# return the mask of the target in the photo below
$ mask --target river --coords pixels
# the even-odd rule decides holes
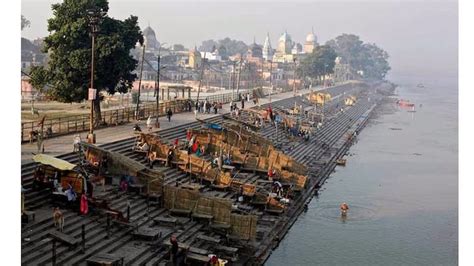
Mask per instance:
[[[358,136],[358,142],[350,149],[346,167],[338,167],[311,202],[308,211],[300,216],[283,240],[267,261],[265,265],[458,265],[458,88],[457,77],[433,77],[427,78],[404,75],[391,80],[400,86],[396,89],[397,97],[416,103],[416,112],[409,112],[394,105],[384,107],[385,113],[377,116]],[[347,219],[342,220],[339,213],[339,203],[346,201],[350,208]],[[417,83],[424,83],[424,88],[417,87]]]

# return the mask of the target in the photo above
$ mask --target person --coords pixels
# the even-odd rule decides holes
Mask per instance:
[[[74,191],[72,186],[70,182],[69,182],[67,186],[67,188],[65,192],[68,200],[68,202],[74,202],[76,199],[76,193]]]
[[[59,191],[60,186],[61,187],[59,183],[60,179],[60,176],[58,171],[55,171],[54,177],[53,180],[53,191]]]
[[[348,212],[349,208],[347,204],[348,203],[343,202],[340,206],[341,214],[343,216],[347,215],[347,210]]]
[[[174,142],[174,148],[176,148],[179,144],[179,138],[176,138]]]
[[[214,155],[214,157],[212,161],[212,166],[214,167],[218,165],[219,157],[217,152],[215,152]]]
[[[82,215],[86,215],[88,212],[88,200],[85,192],[84,190],[81,196],[80,207],[80,212]]]
[[[226,156],[224,158],[224,164],[227,165],[231,165],[232,163],[232,158],[230,154],[226,154]]]
[[[124,178],[123,177],[120,183],[120,187],[123,192],[126,192],[128,189],[128,183],[126,179]]]
[[[197,139],[192,145],[191,151],[192,153],[196,153],[199,147],[199,142]]]
[[[196,153],[196,154],[198,157],[206,155],[205,154],[205,149],[204,145],[201,145],[197,152]]]
[[[244,109],[245,101],[245,100],[242,96],[241,103],[241,109]]]
[[[43,187],[45,178],[45,174],[42,168],[38,167],[37,169],[36,167],[34,174],[33,189],[35,190]]]
[[[278,181],[274,181],[273,184],[274,190],[278,197],[281,197],[282,195],[283,189],[282,184]]]
[[[80,135],[76,135],[74,138],[73,143],[73,152],[75,152],[79,151],[80,146],[79,148],[79,146],[82,141]]]
[[[250,95],[247,91],[247,96],[246,94],[247,98],[247,102],[250,102]]]
[[[178,265],[178,255],[179,247],[177,239],[175,235],[172,235],[170,238],[171,248],[170,252],[171,254],[171,258],[173,265]]]
[[[146,123],[149,133],[151,131],[153,127],[152,123],[152,119],[151,116],[149,116]]]
[[[171,117],[173,114],[171,108],[169,108],[167,112],[167,116],[169,123],[171,119]]]
[[[276,173],[275,170],[270,167],[269,168],[267,174],[268,175],[268,179],[271,181],[272,181]]]
[[[219,264],[219,260],[217,256],[216,255],[212,255],[209,261],[209,264],[212,266],[218,266]]]
[[[194,144],[195,138],[195,136],[191,136],[191,137],[188,143],[188,154],[191,154]]]
[[[169,149],[167,153],[166,167],[167,166],[171,166],[171,162],[172,162],[174,155],[174,153],[173,149]]]
[[[216,102],[215,102],[213,106],[214,112],[214,114],[217,114],[218,108],[218,106]]]
[[[230,112],[234,111],[233,110],[233,101],[231,100],[229,104],[230,108]]]

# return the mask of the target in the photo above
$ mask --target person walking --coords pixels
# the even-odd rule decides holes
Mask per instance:
[[[151,132],[153,127],[152,123],[152,119],[151,116],[149,116],[146,123],[148,130],[148,132]]]
[[[170,122],[171,118],[173,114],[172,110],[171,109],[170,107],[167,112],[167,117],[169,122]]]
[[[243,110],[244,109],[245,99],[246,98],[242,97],[241,102],[241,109]]]
[[[80,144],[82,141],[80,135],[76,135],[73,142],[73,152],[75,152],[79,151],[80,145]]]

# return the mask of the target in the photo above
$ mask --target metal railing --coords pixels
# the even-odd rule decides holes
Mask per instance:
[[[45,138],[49,138],[64,135],[85,131],[89,130],[90,118],[89,114],[83,114],[79,115],[73,115],[56,118],[45,119],[44,126]],[[99,125],[95,125],[95,129],[119,125],[135,121],[135,114],[136,108],[133,106],[118,109],[103,111],[101,113],[101,120]],[[189,111],[186,104],[187,100],[178,99],[170,102],[163,102],[159,104],[159,112],[160,116],[165,116],[169,107],[175,113],[179,113]],[[227,103],[233,100],[238,100],[238,94],[236,92],[213,95],[203,96],[199,99],[203,101],[206,99],[210,102]],[[30,132],[41,129],[36,120],[31,122],[21,122],[21,143],[30,141]],[[145,119],[149,116],[155,117],[157,113],[156,107],[156,103],[142,103],[137,116],[137,120]],[[249,91],[251,99],[253,96],[253,90],[261,90],[260,94],[268,94],[267,90],[258,89],[254,89]],[[241,93],[246,96],[247,91],[243,90]],[[195,101],[197,97],[192,97],[191,100]],[[192,108],[194,108],[194,104],[191,104]],[[48,130],[51,134],[47,134]]]
[[[81,114],[49,119],[45,119],[43,129],[45,133],[45,138],[47,138],[85,131],[89,130],[90,120],[89,114]],[[101,113],[101,120],[99,125],[95,125],[95,129],[119,125],[135,121],[135,107],[127,107],[119,109],[103,111]],[[185,111],[187,106],[185,100],[176,100],[176,101],[160,103],[160,116],[164,116],[166,111],[170,108],[175,113],[179,113]],[[37,121],[30,122],[21,122],[21,141],[24,142],[30,141],[30,132],[41,129],[40,128]],[[137,120],[145,119],[149,116],[156,116],[157,112],[156,103],[147,103],[141,105],[137,116]]]

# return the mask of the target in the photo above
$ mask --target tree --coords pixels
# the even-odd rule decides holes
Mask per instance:
[[[333,48],[327,45],[321,45],[323,46],[318,46],[313,50],[314,51],[301,61],[296,71],[297,75],[300,77],[304,77],[319,78],[327,74],[333,73],[335,63],[336,53]]]
[[[341,63],[347,64],[356,71],[363,71],[363,76],[366,78],[383,79],[390,68],[388,61],[388,53],[374,44],[363,43],[358,36],[351,34],[343,34],[327,42],[326,44],[332,47],[341,58],[342,59]]]
[[[387,60],[389,57],[388,53],[374,44],[364,44],[363,46],[365,54],[364,56],[366,61],[364,65],[363,64],[364,77],[374,79],[384,79],[387,72],[391,69]]]
[[[360,70],[364,60],[361,56],[363,49],[362,42],[359,37],[353,34],[342,34],[334,39],[327,42],[326,44],[333,48],[336,52],[338,56],[342,57],[342,63],[348,64],[357,70]]]
[[[30,26],[30,21],[26,19],[22,14],[21,16],[21,30],[23,30],[25,28]]]
[[[206,52],[212,52],[212,48],[216,46],[218,43],[216,41],[212,40],[204,40],[199,48],[199,51]]]
[[[227,37],[217,42],[213,40],[209,40],[203,41],[200,47],[199,48],[200,51],[205,52],[213,52],[213,51],[217,46],[219,51],[220,51],[224,48],[226,52],[226,56],[238,54],[238,53],[243,54],[247,52],[248,46],[242,41],[234,40]]]
[[[185,45],[179,44],[174,44],[172,50],[175,51],[184,51],[187,49],[183,46]]]
[[[53,85],[46,92],[52,99],[64,102],[79,102],[87,98],[88,90],[90,83],[91,55],[91,41],[88,10],[93,10],[105,12],[105,16],[98,22],[99,30],[95,43],[94,88],[98,90],[94,106],[96,117],[95,123],[101,120],[100,107],[100,92],[104,91],[112,94],[118,91],[122,93],[127,92],[136,78],[136,74],[132,74],[137,65],[137,61],[130,55],[130,51],[137,42],[143,44],[143,36],[138,25],[138,20],[137,16],[131,16],[123,21],[111,18],[106,15],[108,8],[108,0],[65,0],[61,3],[52,5],[53,17],[48,20],[48,31],[52,33],[44,39],[44,52],[48,52],[50,56],[48,66],[33,67],[31,74],[32,85],[36,88],[43,88],[46,83]]]

